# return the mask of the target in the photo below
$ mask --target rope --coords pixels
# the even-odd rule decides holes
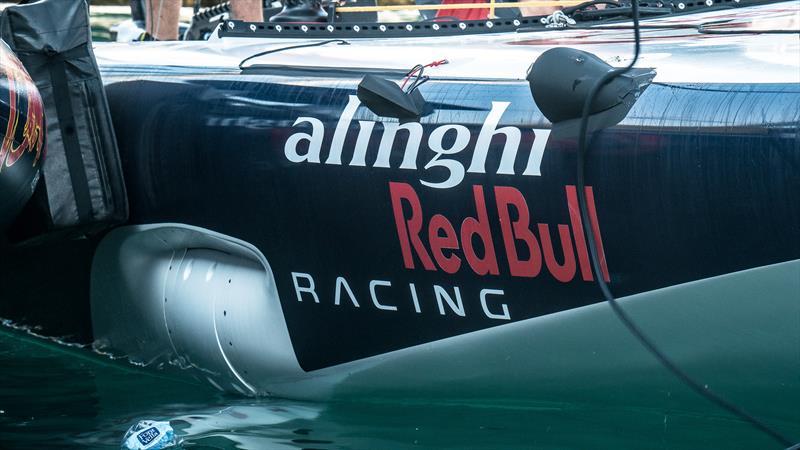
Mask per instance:
[[[383,11],[424,10],[446,10],[469,9],[485,9],[489,5],[494,5],[493,8],[510,8],[534,6],[557,6],[561,7],[568,6],[575,6],[585,2],[581,0],[566,0],[562,1],[550,0],[528,0],[528,1],[501,3],[478,3],[458,4],[436,5],[401,5],[379,6],[336,7],[336,12],[379,12]]]

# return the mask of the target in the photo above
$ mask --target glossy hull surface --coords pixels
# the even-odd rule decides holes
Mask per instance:
[[[320,75],[281,73],[226,76],[146,77],[107,85],[124,158],[133,223],[185,222],[255,244],[271,265],[294,348],[303,369],[312,370],[473,331],[587,305],[601,300],[589,269],[586,245],[579,233],[575,184],[575,138],[553,136],[524,83],[433,80],[424,86],[424,94],[436,107],[432,114],[404,130],[369,113],[353,95],[358,78],[335,72]],[[798,191],[800,88],[790,84],[656,84],[648,88],[622,123],[595,136],[587,165],[587,189],[613,290],[623,296],[800,258]],[[498,134],[483,148],[479,139]]]
[[[130,207],[130,222],[103,238],[93,258],[91,280],[93,332],[96,344],[147,365],[169,360],[227,391],[315,398],[383,393],[507,398],[573,389],[584,381],[657,385],[664,373],[604,306],[591,271],[577,203],[575,133],[554,129],[536,105],[525,77],[527,68],[545,49],[564,44],[587,50],[620,67],[628,59],[630,30],[572,31],[421,39],[365,39],[347,44],[273,52],[241,71],[237,63],[257,51],[293,45],[292,39],[222,39],[207,43],[107,45],[97,48],[120,149]],[[625,306],[662,347],[687,368],[730,389],[760,386],[771,396],[799,396],[800,386],[782,375],[798,372],[800,252],[800,66],[797,37],[776,35],[699,35],[680,29],[647,32],[640,67],[654,68],[656,76],[621,123],[593,134],[586,168],[589,215],[600,245],[603,274]],[[445,58],[451,63],[430,71],[431,80],[419,88],[429,107],[418,121],[399,121],[374,115],[355,95],[364,72],[399,81],[412,65]],[[782,24],[797,1],[737,11],[743,21],[765,13]],[[662,19],[662,23],[722,20],[728,11]]]

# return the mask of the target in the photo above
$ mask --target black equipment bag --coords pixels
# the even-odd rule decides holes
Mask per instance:
[[[104,89],[92,47],[87,0],[42,0],[33,3],[10,6],[4,10],[0,19],[0,34],[20,59],[39,89],[45,106],[47,144],[41,183],[34,198],[17,222],[25,222],[18,229],[23,229],[18,239],[25,239],[40,235],[47,241],[49,237],[80,236],[96,232],[128,219],[128,205],[118,149]]]

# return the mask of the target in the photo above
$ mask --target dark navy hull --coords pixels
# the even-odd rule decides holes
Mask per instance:
[[[378,148],[384,126],[363,105],[334,133],[360,78],[346,72],[307,73],[273,70],[268,74],[143,76],[139,79],[105,77],[130,196],[131,224],[178,222],[201,227],[254,244],[270,262],[297,360],[305,370],[317,369],[494,326],[580,307],[602,301],[589,269],[586,249],[575,214],[576,139],[547,135],[549,126],[533,102],[527,83],[432,80],[421,89],[435,109],[420,121],[423,132],[413,168],[402,168],[409,134],[399,130],[387,168],[381,166]],[[648,88],[622,123],[594,135],[587,165],[588,186],[612,290],[621,297],[744,270],[800,259],[800,176],[800,87],[796,84],[654,84]],[[488,149],[484,173],[470,172],[477,141],[494,102],[508,102],[497,127],[517,127],[521,137],[511,173],[501,173],[506,139],[495,136]],[[317,118],[325,129],[318,160],[291,162],[286,143],[297,133],[311,133],[309,124],[292,125],[301,117]],[[470,140],[458,154],[437,157],[453,166],[437,167],[432,144],[458,148],[457,132]],[[374,124],[362,166],[355,150],[364,121]],[[546,139],[538,175],[524,175],[537,142]],[[465,127],[443,134],[434,131],[445,123]],[[466,172],[452,188],[429,185],[454,183],[459,166]],[[308,157],[308,142],[300,142],[296,155]],[[435,214],[438,237],[428,228]]]

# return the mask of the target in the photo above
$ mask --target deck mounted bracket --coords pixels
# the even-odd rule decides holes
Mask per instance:
[[[548,120],[553,123],[553,134],[563,138],[573,137],[577,135],[584,104],[594,84],[606,73],[615,69],[593,53],[565,47],[558,47],[549,50],[540,55],[531,67],[527,76],[533,98],[537,106]],[[650,68],[632,68],[627,72],[614,78],[601,88],[594,101],[590,113],[588,127],[589,132],[614,126],[623,120],[643,91],[649,86],[656,74],[655,70]]]
[[[362,104],[375,114],[384,117],[390,117],[402,120],[415,120],[424,115],[426,101],[417,88],[407,92],[390,80],[367,74],[358,85],[357,95]]]

